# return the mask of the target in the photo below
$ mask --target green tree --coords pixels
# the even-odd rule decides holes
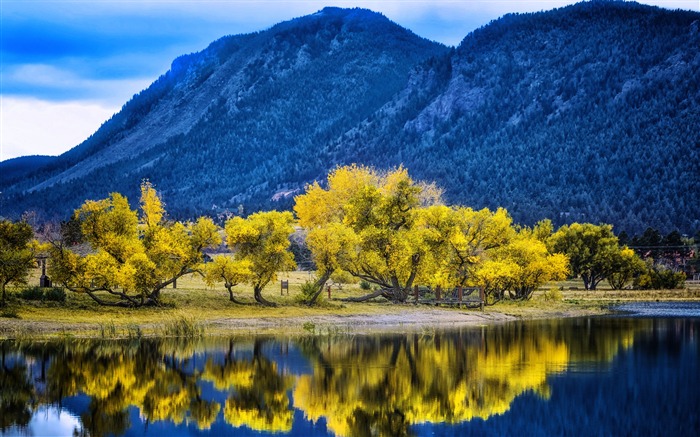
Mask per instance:
[[[219,246],[221,240],[216,227],[211,219],[202,217],[193,223],[170,222],[164,219],[165,211],[158,194],[150,183],[144,182],[141,186],[141,217],[129,207],[128,199],[118,193],[113,193],[109,198],[97,201],[86,201],[75,213],[75,217],[80,223],[81,231],[89,247],[82,250],[78,247],[67,247],[60,241],[54,242],[50,250],[51,259],[50,272],[54,279],[72,291],[85,293],[101,305],[134,307],[159,304],[161,290],[183,276],[201,270],[203,248]]]
[[[27,279],[30,269],[34,266],[35,258],[38,247],[33,237],[33,231],[31,226],[25,222],[13,222],[4,219],[0,223],[0,285],[2,293],[0,303],[0,307],[6,304],[6,286],[11,283],[19,285],[26,284]]]
[[[607,276],[607,280],[612,289],[621,289],[638,275],[644,272],[646,268],[646,264],[633,250],[623,246],[611,259],[610,270]]]
[[[227,244],[234,254],[234,259],[239,261],[248,260],[251,274],[246,281],[253,286],[254,297],[257,302],[266,306],[276,305],[262,297],[262,289],[271,281],[276,280],[278,271],[292,269],[296,266],[292,254],[289,249],[290,243],[289,238],[293,231],[294,218],[291,212],[268,211],[255,213],[244,219],[240,217],[234,217],[228,220],[225,225],[226,239]]]
[[[618,240],[612,231],[612,225],[605,224],[595,225],[588,223],[574,223],[570,225],[564,225],[553,234],[548,241],[554,252],[562,253],[568,256],[572,274],[582,278],[586,290],[595,290],[599,282],[607,277],[614,258],[619,252]]]

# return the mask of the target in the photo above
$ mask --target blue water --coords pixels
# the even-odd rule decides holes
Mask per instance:
[[[177,340],[32,342],[0,342],[0,429],[3,435],[237,435],[346,436],[381,435],[452,436],[475,435],[646,435],[696,436],[700,428],[700,331],[699,304],[653,304],[622,305],[623,316],[515,323],[486,327],[439,331],[430,334],[231,338],[208,338],[195,341]]]

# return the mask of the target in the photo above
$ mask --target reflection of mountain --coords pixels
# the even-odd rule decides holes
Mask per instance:
[[[640,396],[650,397],[665,385],[685,393],[674,368],[663,368],[664,360],[684,359],[695,366],[700,360],[698,350],[689,360],[686,345],[691,337],[697,350],[697,325],[609,319],[605,320],[521,323],[447,333],[345,338],[309,337],[293,342],[258,338],[247,342],[216,340],[209,344],[164,340],[130,342],[81,340],[65,343],[0,343],[3,358],[0,370],[0,431],[22,428],[45,405],[69,407],[79,417],[85,435],[121,435],[144,425],[165,433],[177,430],[210,430],[215,434],[235,432],[304,434],[330,431],[337,435],[410,435],[415,428],[457,429],[481,433],[516,433],[518,420],[537,410],[533,423],[554,433],[566,429],[567,420],[580,426],[586,420],[585,411],[602,408],[589,399],[610,398],[623,403],[630,394],[616,388],[611,379],[621,379]],[[295,350],[299,348],[312,365],[298,376],[291,375],[287,359],[298,361]],[[642,377],[644,370],[633,366],[617,369],[619,357],[633,356],[640,362],[648,363],[655,375]],[[585,368],[604,372],[564,372],[587,362]],[[629,352],[631,346],[642,342],[649,353]],[[633,386],[638,379],[648,380],[650,388]],[[561,410],[540,413],[556,404]],[[595,385],[604,378],[608,388]]]

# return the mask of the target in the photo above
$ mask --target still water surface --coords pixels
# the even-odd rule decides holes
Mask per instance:
[[[434,435],[697,435],[700,428],[700,308],[697,304],[669,316],[658,308],[654,317],[612,317],[514,323],[476,328],[392,335],[316,336],[292,339],[272,337],[186,340],[1,342],[0,397],[0,429],[4,435],[293,435],[297,436]]]

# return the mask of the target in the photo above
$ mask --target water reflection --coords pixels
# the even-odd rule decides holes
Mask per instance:
[[[662,379],[687,378],[679,374],[678,361],[697,366],[700,355],[697,338],[697,319],[644,319],[611,318],[524,323],[424,334],[371,336],[309,337],[294,340],[269,338],[245,339],[208,339],[197,341],[150,340],[130,341],[0,342],[0,432],[14,434],[18,429],[30,433],[51,421],[69,424],[77,435],[113,435],[158,433],[282,433],[296,435],[408,435],[439,432],[462,427],[489,433],[489,424],[507,431],[515,422],[509,410],[558,405],[564,391],[574,400],[547,414],[561,422],[563,428],[578,421],[587,406],[572,407],[572,403],[586,404],[589,395],[573,396],[580,387],[570,382],[581,372],[603,379],[615,374],[623,364],[628,389],[651,397],[648,387],[633,387],[649,368],[655,372],[650,385],[660,390],[678,383]],[[635,358],[620,363],[619,355]],[[689,421],[700,419],[686,416],[678,419]],[[606,391],[595,396],[615,396]]]

